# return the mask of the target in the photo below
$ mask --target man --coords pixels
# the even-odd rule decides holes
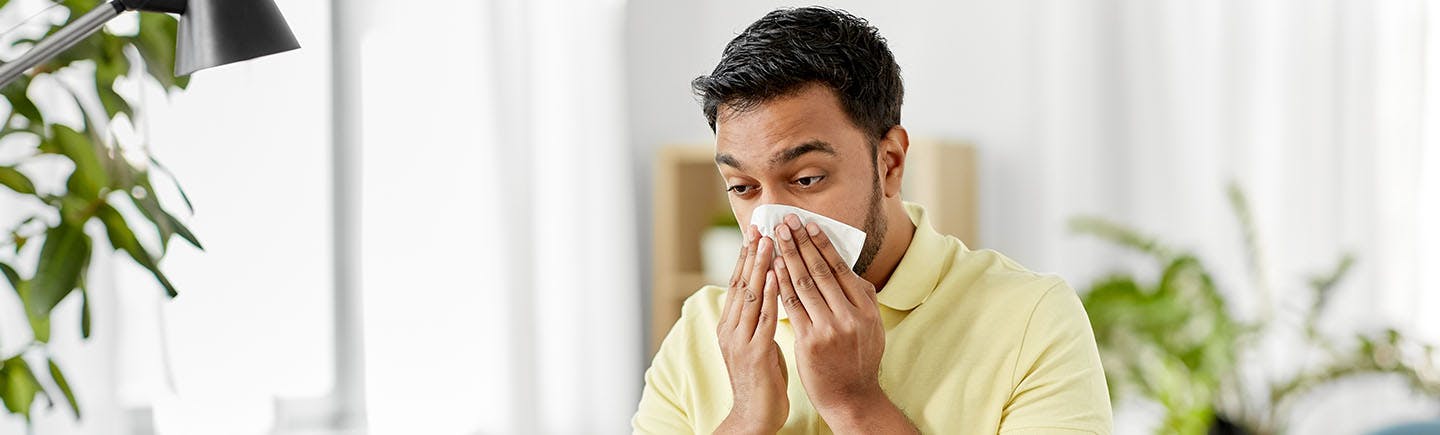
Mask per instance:
[[[790,214],[767,238],[750,227],[729,288],[706,286],[689,298],[645,376],[646,385],[632,426],[639,433],[1095,433],[1110,433],[1111,415],[1105,381],[1089,322],[1075,292],[1059,278],[1032,273],[992,250],[969,251],[959,239],[934,232],[921,206],[900,201],[900,190],[908,144],[907,131],[899,125],[903,92],[899,69],[883,38],[866,21],[837,10],[814,7],[773,11],[729,42],[715,71],[692,82],[716,137],[716,161],[738,222],[749,222],[751,211],[761,204],[783,204],[810,210],[864,230],[868,236],[853,269],[840,258],[826,233]]]

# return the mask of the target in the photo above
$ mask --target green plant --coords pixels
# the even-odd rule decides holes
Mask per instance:
[[[1416,342],[1393,328],[1378,334],[1357,334],[1348,340],[1338,340],[1319,332],[1319,323],[1334,289],[1355,263],[1354,256],[1344,255],[1332,269],[1307,280],[1312,303],[1305,307],[1298,322],[1278,323],[1273,307],[1265,306],[1256,320],[1238,320],[1208,269],[1196,255],[1170,247],[1131,228],[1098,218],[1082,217],[1071,220],[1072,229],[1138,252],[1159,264],[1159,278],[1147,283],[1129,273],[1114,273],[1095,282],[1082,298],[1095,331],[1113,400],[1134,393],[1160,404],[1165,411],[1159,433],[1201,434],[1221,426],[1257,435],[1284,433],[1289,410],[1298,398],[1320,386],[1353,376],[1388,373],[1403,376],[1417,391],[1440,397],[1440,375],[1434,364],[1434,347]],[[1243,353],[1257,349],[1261,336],[1281,327],[1297,328],[1307,348],[1323,355],[1296,372],[1277,377],[1241,376],[1247,368],[1239,363]],[[1232,183],[1228,190],[1230,202],[1242,229],[1253,284],[1264,302],[1269,300],[1264,265],[1248,203],[1242,191]],[[1249,394],[1241,384],[1267,378],[1266,394]]]
[[[61,396],[78,419],[81,415],[74,392],[49,347],[51,311],[74,292],[81,303],[80,330],[83,338],[90,337],[91,321],[86,275],[93,255],[110,255],[111,250],[96,250],[87,223],[98,233],[103,230],[107,244],[115,251],[122,251],[148,271],[172,298],[177,292],[159,266],[170,241],[176,235],[198,248],[202,245],[190,231],[161,204],[152,181],[152,173],[162,174],[179,189],[173,177],[143,148],[144,162],[132,163],[114,137],[112,125],[136,119],[132,103],[114,89],[118,78],[153,80],[168,92],[186,88],[189,79],[173,75],[177,19],[164,14],[138,14],[139,31],[132,35],[115,34],[105,30],[85,40],[0,90],[9,108],[0,131],[0,147],[31,147],[18,161],[0,162],[0,185],[12,192],[0,200],[35,212],[10,228],[0,247],[14,252],[0,257],[0,270],[20,301],[34,338],[15,355],[0,355],[0,400],[8,411],[31,419],[38,396],[53,406]],[[81,125],[61,125],[47,118],[30,98],[31,85],[46,82],[62,91],[81,113]],[[63,160],[72,168],[61,190],[52,192],[39,190],[23,169],[28,162]],[[64,0],[50,7],[68,9],[70,20],[101,4],[94,0]],[[63,26],[51,24],[46,31],[14,42],[21,50]],[[57,80],[57,76],[82,77],[94,87],[76,88],[73,80]],[[0,0],[0,13],[15,13],[8,1]],[[33,361],[43,361],[45,368],[31,367]],[[141,240],[159,240],[149,247]],[[50,378],[49,387],[41,383],[42,378]]]
[[[727,208],[717,210],[717,211],[712,214],[710,222],[711,227],[739,228],[739,225],[732,211]]]

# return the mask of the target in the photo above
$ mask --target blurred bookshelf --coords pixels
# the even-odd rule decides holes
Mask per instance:
[[[654,187],[653,262],[650,352],[652,356],[678,317],[684,300],[706,284],[725,284],[706,282],[701,244],[703,235],[719,214],[732,212],[714,162],[714,148],[710,145],[671,145],[660,148],[655,167]],[[911,140],[901,194],[907,200],[924,205],[933,225],[939,232],[957,236],[971,247],[977,246],[976,197],[976,168],[974,148],[965,142],[940,140]]]

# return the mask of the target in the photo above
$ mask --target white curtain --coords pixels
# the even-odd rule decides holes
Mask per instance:
[[[368,412],[373,433],[618,433],[625,432],[640,386],[642,322],[632,174],[624,127],[621,30],[623,2],[614,1],[445,0],[416,9],[372,6],[362,49],[363,255]]]
[[[1088,213],[1130,223],[1175,245],[1196,249],[1238,301],[1241,316],[1275,305],[1283,318],[1307,304],[1306,278],[1332,268],[1343,252],[1355,252],[1359,262],[1331,304],[1326,330],[1340,335],[1390,326],[1440,344],[1440,283],[1434,276],[1440,265],[1440,190],[1437,185],[1440,134],[1440,3],[1418,0],[1250,1],[1044,0],[1037,3],[1037,158],[1046,177],[1034,185],[1006,188],[1041,199],[1028,208],[1046,217],[1042,269],[1058,271],[1080,286],[1118,264],[1114,250],[1064,232],[1067,217]],[[1299,433],[1359,433],[1396,418],[1434,416],[1435,403],[1412,398],[1398,383],[1350,384],[1301,410],[1292,429]],[[1266,300],[1250,289],[1240,231],[1227,203],[1224,187],[1233,179],[1249,194],[1270,273],[1272,296]],[[1271,374],[1291,370],[1305,358],[1274,340],[1257,360]],[[1121,431],[1144,427],[1144,418],[1128,419],[1122,407]]]

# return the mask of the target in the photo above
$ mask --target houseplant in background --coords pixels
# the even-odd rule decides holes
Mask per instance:
[[[161,175],[178,190],[179,186],[143,146],[122,147],[115,139],[115,127],[134,124],[136,113],[131,100],[115,90],[117,81],[156,83],[167,92],[185,89],[189,78],[174,76],[177,19],[167,14],[138,14],[138,32],[120,35],[107,30],[90,37],[0,90],[7,105],[0,134],[0,155],[21,157],[0,161],[0,201],[34,213],[15,223],[0,221],[0,271],[21,302],[27,322],[7,321],[5,325],[28,324],[34,339],[23,346],[5,346],[20,351],[0,356],[0,400],[9,412],[31,418],[37,398],[44,398],[50,406],[64,402],[78,419],[81,415],[75,394],[64,375],[63,365],[49,349],[51,311],[66,297],[78,297],[81,306],[80,332],[87,339],[92,329],[86,275],[92,257],[122,251],[150,273],[172,298],[177,292],[159,266],[171,239],[177,236],[200,249],[200,242],[159,200],[152,180]],[[60,95],[81,114],[78,125],[64,125],[46,117],[30,97],[43,86],[47,96]],[[71,20],[97,5],[93,0],[62,0],[33,18],[44,19],[63,9]],[[34,177],[53,175],[55,171],[35,170],[57,162],[74,169],[62,175],[64,188],[47,191],[38,188]],[[40,26],[11,44],[21,50],[62,25]],[[8,0],[0,0],[0,14],[18,14]],[[19,26],[3,35],[8,39],[30,26]],[[94,249],[98,237],[112,249]],[[191,205],[180,190],[187,209]]]
[[[1311,298],[1297,321],[1277,321],[1276,309],[1266,306],[1255,320],[1242,319],[1232,313],[1231,302],[1223,296],[1240,292],[1220,292],[1210,271],[1194,254],[1166,245],[1135,230],[1099,218],[1081,217],[1071,220],[1072,229],[1132,250],[1154,261],[1160,272],[1149,282],[1129,273],[1114,273],[1095,282],[1082,298],[1096,334],[1113,401],[1132,393],[1160,404],[1165,411],[1158,433],[1244,433],[1260,435],[1284,433],[1289,412],[1297,400],[1318,387],[1352,377],[1377,374],[1399,375],[1419,392],[1440,398],[1440,373],[1434,363],[1434,346],[1416,341],[1394,329],[1337,339],[1320,331],[1321,320],[1334,290],[1354,264],[1354,257],[1344,254],[1332,269],[1306,280]],[[1244,355],[1257,349],[1263,336],[1283,328],[1301,337],[1308,351],[1320,355],[1296,371],[1275,376],[1244,376],[1254,368],[1239,363]],[[1241,190],[1232,184],[1227,193],[1242,230],[1254,287],[1258,292],[1267,292],[1265,270],[1247,200]],[[1256,381],[1264,382],[1263,393],[1255,394]]]

